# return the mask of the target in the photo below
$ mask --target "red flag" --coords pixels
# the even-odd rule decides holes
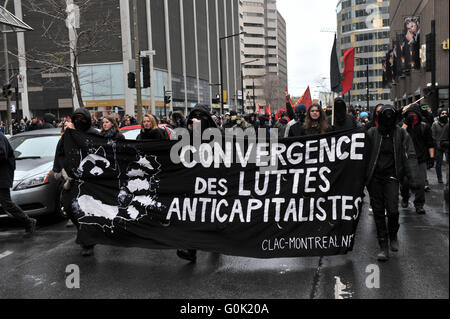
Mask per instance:
[[[271,115],[271,106],[270,103],[268,107],[266,107],[265,112],[267,114]]]
[[[295,107],[301,104],[304,104],[309,110],[309,106],[310,108],[312,104],[312,99],[309,85],[307,89],[305,92],[302,96],[297,102],[295,105]]]
[[[345,94],[351,90],[353,85],[354,70],[355,48],[347,49],[344,53],[344,62],[345,66],[342,83],[343,90],[342,94]]]
[[[259,114],[262,115],[261,107],[260,104],[258,104]]]
[[[285,112],[285,111],[284,109],[280,109],[276,114],[275,117],[276,121],[279,121],[281,118],[281,114]]]

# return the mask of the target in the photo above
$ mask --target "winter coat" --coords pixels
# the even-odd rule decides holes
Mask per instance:
[[[440,122],[438,118],[433,124],[431,129],[432,131],[432,136],[435,143],[438,149],[440,149],[440,147],[439,142],[443,132],[444,128],[446,124]]]
[[[53,172],[57,173],[61,172],[64,166],[64,159],[65,155],[64,148],[64,137],[62,137],[58,143],[55,154],[55,156],[53,168]],[[72,118],[76,117],[75,116],[75,115],[82,114],[85,119],[92,125],[92,122],[90,114],[87,110],[83,108],[79,108],[73,113]],[[88,134],[92,134],[99,135],[99,133],[95,128],[91,127],[86,131],[83,133]]]
[[[0,188],[6,189],[10,189],[13,185],[14,176],[14,172],[16,168],[15,157],[13,149],[5,135],[0,131]]]
[[[274,126],[275,129],[278,129],[278,133],[279,139],[283,139],[285,135],[285,133],[288,123],[287,121],[279,120],[279,122],[278,120]]]
[[[166,131],[160,128],[157,128],[149,131],[145,130],[141,130],[141,132],[138,136],[136,140],[138,141],[155,140],[159,140],[157,141],[164,140],[169,140],[169,137]]]
[[[100,135],[104,137],[106,137],[117,140],[125,140],[125,136],[120,132],[113,132],[115,133],[111,136],[106,136],[108,135],[107,132],[103,131],[99,133],[101,134]]]
[[[444,128],[441,136],[440,139],[439,145],[441,149],[446,150],[448,151],[449,147],[449,124],[446,124]]]
[[[412,187],[419,185],[417,174],[419,167],[414,145],[411,138],[407,132],[401,128],[396,126],[394,130],[393,137],[396,178],[401,182],[407,177]],[[374,127],[367,132],[368,145],[370,153],[370,157],[366,181],[368,186],[371,183],[376,169],[383,137],[378,128]]]

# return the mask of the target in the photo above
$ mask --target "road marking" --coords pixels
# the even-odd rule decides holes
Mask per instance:
[[[351,292],[345,291],[348,289],[348,285],[346,285],[342,282],[340,277],[336,276],[334,277],[336,281],[335,286],[335,299],[348,299],[352,298],[353,293]]]
[[[11,251],[6,251],[0,254],[0,259],[4,258],[14,253]]]

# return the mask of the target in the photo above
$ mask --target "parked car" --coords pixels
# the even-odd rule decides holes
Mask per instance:
[[[60,129],[45,129],[18,134],[10,138],[9,141],[14,151],[16,159],[16,168],[11,195],[12,200],[29,216],[36,216],[54,214],[58,217],[62,218],[66,218],[61,201],[61,196],[62,188],[61,181],[56,180],[52,171],[55,153],[58,142],[60,139]],[[5,213],[0,211],[0,216]]]
[[[135,125],[133,126],[127,126],[120,129],[121,133],[124,135],[126,140],[136,140],[141,131],[141,125]]]
[[[129,126],[121,128],[120,130],[125,137],[126,140],[136,140],[141,131],[141,125],[135,125],[133,126]],[[166,131],[168,136],[169,136],[169,139],[173,139],[175,136],[175,132],[171,129],[169,125],[165,124],[159,124],[158,127]]]

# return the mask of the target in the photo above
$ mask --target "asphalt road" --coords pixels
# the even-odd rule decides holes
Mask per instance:
[[[175,251],[158,251],[97,246],[93,258],[80,257],[80,248],[74,243],[75,228],[65,228],[65,223],[56,222],[49,218],[40,218],[36,237],[30,240],[21,239],[23,232],[17,223],[9,219],[0,219],[0,299],[19,298],[61,298],[76,299],[80,298],[169,299],[335,299],[449,299],[449,216],[444,207],[441,185],[436,185],[434,177],[430,177],[433,189],[427,196],[427,216],[418,216],[413,208],[401,209],[400,250],[386,263],[380,263],[376,260],[377,246],[373,217],[367,203],[361,218],[354,251],[346,256],[329,257],[261,260],[226,256],[209,253],[199,252],[197,264],[193,265],[177,258]],[[67,265],[78,265],[80,272],[80,288],[70,289],[66,287]]]

